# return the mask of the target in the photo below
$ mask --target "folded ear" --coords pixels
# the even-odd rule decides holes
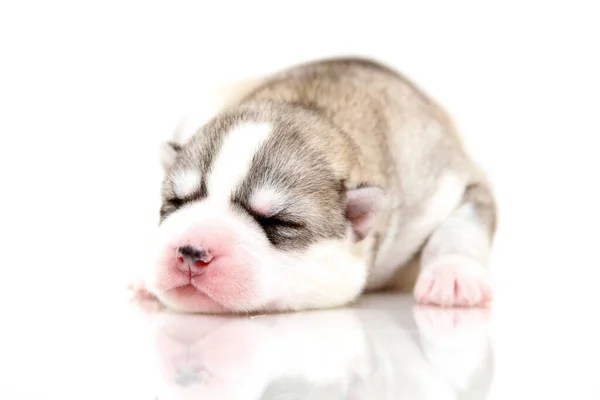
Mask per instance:
[[[168,171],[172,168],[175,163],[178,154],[181,149],[181,146],[173,142],[166,142],[161,145],[159,152],[160,152],[160,162],[164,172]]]
[[[362,187],[354,189],[348,189],[346,193],[346,216],[352,225],[357,241],[362,240],[370,231],[373,227],[383,208],[387,199],[386,193],[381,189],[377,187]]]

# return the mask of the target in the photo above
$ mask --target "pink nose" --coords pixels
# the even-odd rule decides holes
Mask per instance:
[[[201,249],[191,246],[182,246],[178,248],[177,255],[178,269],[183,272],[192,276],[197,276],[203,274],[213,258],[206,250]]]

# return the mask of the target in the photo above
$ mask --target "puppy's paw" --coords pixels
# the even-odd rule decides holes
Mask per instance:
[[[131,295],[130,300],[140,306],[144,311],[151,312],[162,310],[164,307],[160,302],[152,293],[148,291],[145,285],[142,280],[136,279],[129,284],[128,289]]]
[[[484,266],[473,260],[463,256],[450,256],[437,259],[428,264],[423,266],[414,290],[414,296],[418,303],[432,305],[448,307],[472,307],[484,305],[492,300],[492,289],[489,274]]]

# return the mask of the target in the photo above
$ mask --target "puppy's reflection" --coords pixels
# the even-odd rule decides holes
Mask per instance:
[[[156,399],[214,399],[218,400],[367,399],[485,399],[492,379],[491,354],[486,328],[488,310],[448,310],[418,307],[413,310],[414,318],[403,318],[401,312],[373,307],[359,308],[251,317],[204,316],[161,313],[153,315],[156,354],[162,382]]]

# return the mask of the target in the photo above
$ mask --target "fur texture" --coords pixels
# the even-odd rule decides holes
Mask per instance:
[[[188,312],[238,312],[292,310],[340,306],[355,300],[363,291],[382,289],[399,283],[399,272],[415,258],[421,261],[414,295],[422,303],[453,306],[481,305],[492,298],[487,264],[495,229],[495,203],[484,176],[466,153],[447,115],[430,99],[395,71],[371,61],[358,59],[322,60],[296,66],[235,92],[220,111],[186,139],[163,147],[161,162],[165,172],[155,259],[144,278],[146,288],[168,307]],[[186,274],[177,258],[180,247],[189,246],[211,255],[212,260],[201,275]]]

